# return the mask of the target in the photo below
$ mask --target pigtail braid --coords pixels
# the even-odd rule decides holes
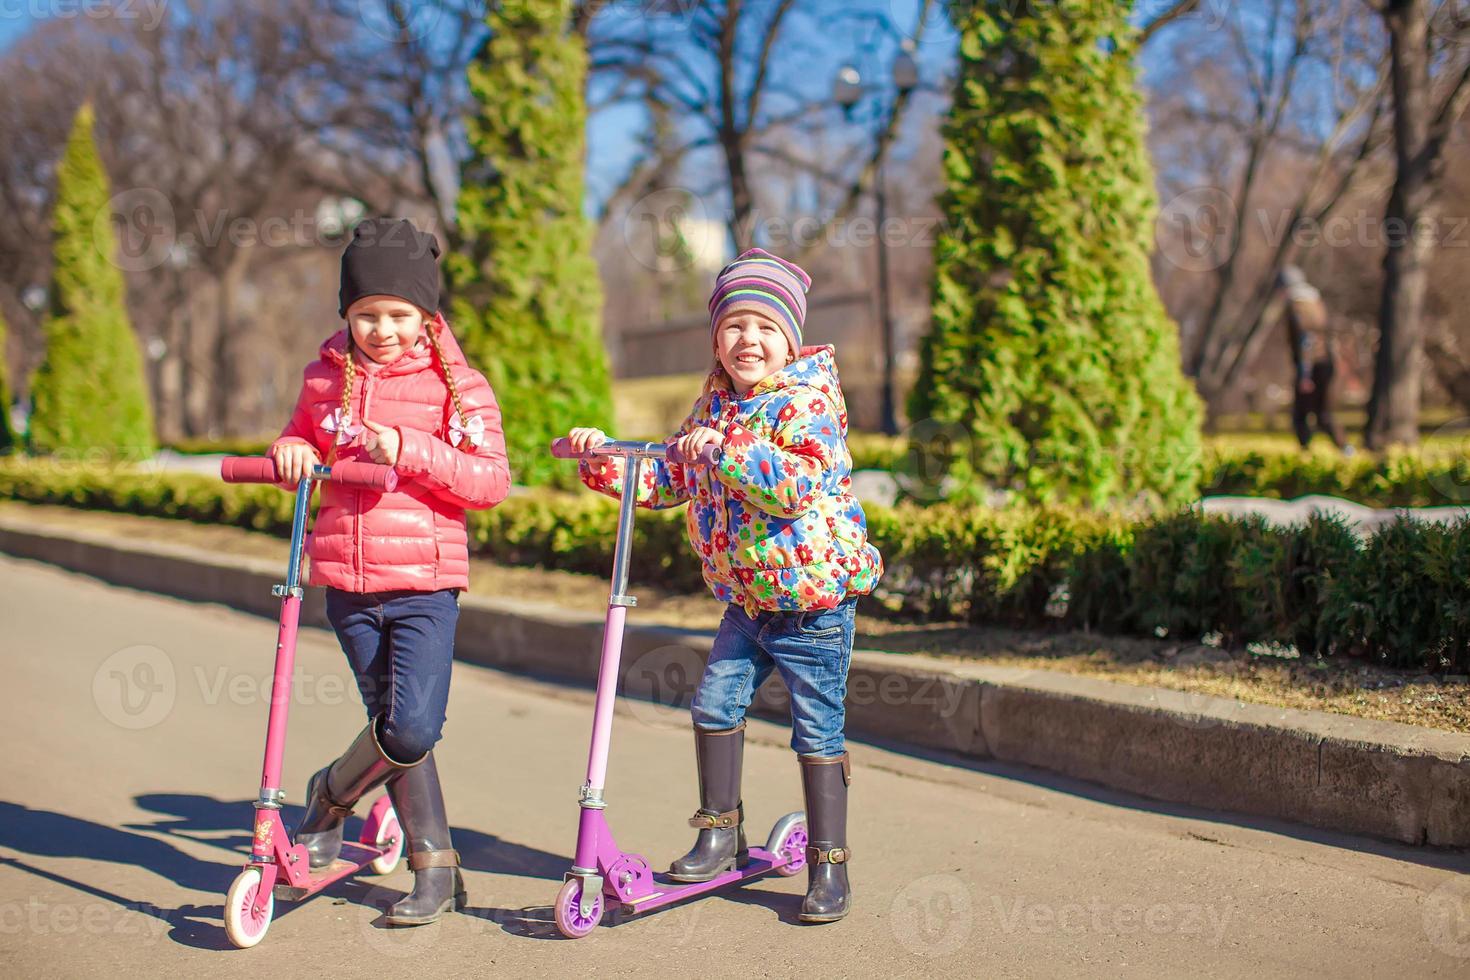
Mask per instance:
[[[431,322],[426,326],[425,333],[446,382],[452,402],[462,424],[467,424],[469,419],[463,407],[457,385],[438,338],[436,329],[441,323]]]
[[[342,424],[346,425],[351,416],[356,369],[355,360],[355,343],[349,327],[346,342],[345,357],[343,367],[343,383],[340,401]],[[327,461],[328,466],[337,458],[339,447],[336,433],[333,438]]]

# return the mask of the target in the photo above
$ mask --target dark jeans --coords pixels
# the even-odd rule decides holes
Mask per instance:
[[[448,589],[431,592],[402,591],[358,594],[328,588],[325,608],[355,675],[369,718],[384,717],[379,730],[380,745],[397,762],[412,762],[421,758],[439,741],[446,715],[455,633],[459,611],[457,590]]]
[[[1308,446],[1315,431],[1311,421],[1315,419],[1316,427],[1326,434],[1340,450],[1346,443],[1344,432],[1332,413],[1332,387],[1335,375],[1335,366],[1331,360],[1320,360],[1311,365],[1309,376],[1313,383],[1313,390],[1308,393],[1296,392],[1293,413],[1293,426],[1297,437],[1303,449]]]

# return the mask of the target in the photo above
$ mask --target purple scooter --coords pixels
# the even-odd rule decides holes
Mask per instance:
[[[566,874],[554,906],[557,929],[568,938],[584,938],[598,925],[607,907],[616,901],[627,913],[641,913],[771,873],[790,877],[805,868],[808,837],[803,811],[783,815],[773,827],[765,847],[750,846],[748,864],[701,883],[680,883],[652,871],[644,856],[621,851],[606,820],[603,796],[626,614],[637,599],[627,593],[636,493],[622,494],[609,605],[607,611],[595,701],[593,730],[586,777],[580,796],[580,818],[574,864]],[[579,455],[564,437],[552,443],[552,454],[558,458],[593,456],[623,457],[625,468],[624,488],[639,486],[644,459],[678,459],[673,450],[660,443],[610,441]],[[710,446],[696,461],[711,466],[716,451]]]

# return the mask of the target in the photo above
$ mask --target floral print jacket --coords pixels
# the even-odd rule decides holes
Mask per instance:
[[[637,493],[637,505],[656,510],[690,502],[686,523],[690,542],[701,559],[705,580],[718,600],[740,604],[751,616],[760,611],[806,611],[833,607],[848,597],[870,593],[884,571],[880,554],[868,540],[864,511],[850,492],[851,457],[846,444],[847,413],[836,370],[833,347],[805,347],[796,361],[760,382],[741,398],[722,381],[700,399],[671,441],[701,425],[721,432],[726,439],[714,467],[645,460]],[[581,479],[591,489],[620,499],[625,478],[622,459],[596,456],[581,463]]]

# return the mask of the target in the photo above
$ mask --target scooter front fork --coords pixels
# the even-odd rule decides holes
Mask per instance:
[[[574,878],[581,879],[582,887],[579,900],[579,911],[585,917],[591,915],[594,901],[603,891],[609,862],[606,852],[611,847],[611,834],[604,817],[605,805],[599,792],[593,790],[589,784],[584,784],[579,795],[579,825],[574,865],[564,876],[564,881]]]
[[[280,814],[279,802],[261,800],[256,803],[256,819],[252,839],[250,865],[260,867],[262,874],[261,891],[268,894],[279,879],[284,879],[283,884],[298,888],[310,887],[310,869],[305,848],[292,843]]]

